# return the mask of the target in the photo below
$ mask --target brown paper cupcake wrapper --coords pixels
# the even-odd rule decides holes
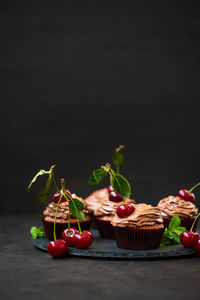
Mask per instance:
[[[181,218],[180,217],[181,221],[181,226],[186,227],[187,230],[191,230],[190,229],[193,223],[195,218],[190,220]],[[170,218],[168,219],[164,219],[163,222],[165,227],[168,227],[171,220]],[[198,220],[197,220],[194,226],[193,230],[196,230],[198,224]]]
[[[95,218],[96,224],[100,234],[102,238],[113,239],[115,239],[115,236],[114,229],[110,221],[105,221],[98,218]]]
[[[141,250],[154,249],[159,247],[161,242],[164,231],[164,228],[152,229],[143,229],[118,227],[114,227],[115,234],[117,245],[119,248],[135,250]]]
[[[43,224],[46,236],[51,240],[54,240],[53,232],[54,222],[45,221],[43,217]],[[68,229],[68,222],[64,223],[56,223],[56,235],[57,239],[61,239],[62,237],[62,233],[67,227]],[[84,221],[80,220],[80,225],[82,230],[90,230],[91,220],[87,221]],[[78,224],[76,220],[72,221],[74,222],[70,222],[70,226],[78,229]]]
[[[89,212],[88,214],[91,219],[91,228],[96,229],[98,229],[97,226],[94,214],[92,213],[94,212]]]

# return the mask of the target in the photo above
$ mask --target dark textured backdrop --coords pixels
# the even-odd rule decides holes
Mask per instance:
[[[126,145],[123,173],[133,184],[133,197],[138,201],[156,203],[160,198],[176,191],[181,187],[189,187],[200,180],[200,162],[199,158],[200,146],[199,116],[200,74],[200,13],[198,1],[170,1],[166,3],[147,1],[49,1],[44,4],[40,1],[28,1],[4,1],[0,3],[1,9],[0,23],[1,33],[0,58],[1,79],[0,83],[1,169],[2,199],[0,213],[12,213],[39,212],[42,208],[36,197],[42,186],[41,180],[29,195],[25,190],[29,181],[36,171],[41,168],[48,169],[52,163],[57,163],[57,178],[64,177],[72,190],[85,197],[92,189],[86,182],[93,169],[110,160],[114,148],[122,143]],[[196,191],[199,204],[200,191]]]

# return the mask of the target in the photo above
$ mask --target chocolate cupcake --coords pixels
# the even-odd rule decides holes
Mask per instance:
[[[92,222],[91,227],[96,229],[97,228],[94,216],[94,212],[98,207],[101,204],[102,200],[108,197],[108,189],[106,188],[101,189],[97,190],[94,192],[84,200],[85,203],[90,216],[92,220]]]
[[[198,213],[198,209],[192,202],[184,200],[179,197],[170,195],[170,196],[160,200],[157,206],[161,213],[163,220],[165,226],[167,227],[169,224],[173,216],[179,216],[181,220],[181,226],[182,226],[186,227],[189,231],[194,220]],[[196,222],[194,230],[196,228],[197,224],[197,222]]]
[[[154,249],[159,247],[161,242],[164,231],[163,219],[162,218],[159,209],[150,205],[142,203],[135,206],[135,210],[132,214],[127,217],[123,218],[119,218],[116,213],[111,223],[114,229],[117,244],[119,248],[127,249],[138,250]]]
[[[43,213],[43,219],[42,219],[46,236],[51,240],[55,239],[54,238],[53,233],[54,222],[57,203],[53,202],[52,202],[48,204]],[[68,226],[68,216],[69,214],[68,203],[69,202],[65,201],[59,204],[57,216],[56,221],[56,235],[57,239],[58,239],[62,238],[62,233]],[[84,206],[83,211],[85,215],[86,219],[87,220],[79,220],[81,227],[81,229],[86,230],[84,229],[89,229],[91,224],[91,219],[85,205]],[[78,223],[76,218],[74,218],[70,213],[70,226],[78,229]],[[77,199],[84,203],[83,199],[79,197],[75,194],[73,194],[72,197]]]
[[[99,230],[101,237],[111,239],[115,239],[115,236],[113,227],[111,223],[112,220],[115,215],[117,208],[120,205],[124,203],[122,202],[114,202],[109,200],[108,197],[103,200],[102,201],[102,202],[94,212],[94,214],[97,226]],[[131,202],[135,203],[135,201],[131,199],[125,198],[126,203],[127,202]]]
[[[88,211],[93,214],[94,212],[101,203],[104,198],[108,197],[108,189],[106,188],[104,188],[102,189],[97,190],[94,192],[83,201],[86,203],[86,204]]]

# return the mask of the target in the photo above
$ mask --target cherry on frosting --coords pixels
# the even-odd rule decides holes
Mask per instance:
[[[192,248],[194,247],[196,243],[199,239],[200,238],[198,233],[196,232],[188,231],[184,231],[186,232],[182,232],[180,236],[180,241],[183,246],[187,248]]]
[[[75,233],[79,233],[78,229],[71,227],[69,231],[69,229],[65,229],[62,234],[63,241],[64,240],[65,240],[68,246],[74,246],[74,237]]]
[[[116,192],[117,191],[113,191],[109,193],[109,200],[115,202],[121,202],[123,199],[122,195]]]
[[[188,201],[194,203],[195,199],[195,195],[191,192],[185,189],[182,189],[178,191],[177,196],[186,201]]]
[[[108,193],[110,193],[115,190],[113,188],[110,184],[108,187]]]
[[[92,243],[93,241],[93,237],[92,233],[88,230],[83,230],[81,234],[80,232],[74,234],[73,243],[74,241],[74,246],[76,246],[78,248],[85,249],[89,247]]]
[[[49,243],[47,249],[49,254],[56,258],[59,257],[61,257],[66,254],[68,250],[68,246],[66,242],[64,240],[60,239],[61,240],[52,241]]]
[[[118,206],[117,210],[117,214],[119,218],[124,218],[130,216],[135,210],[135,206],[131,201],[130,203],[119,205],[121,206]]]
[[[61,192],[56,192],[53,196],[53,202],[58,203],[59,200],[62,192],[62,190],[59,191]],[[67,195],[71,196],[69,197],[72,198],[71,192],[69,190],[65,189],[65,193],[66,191]],[[63,196],[62,197],[60,202],[64,202],[68,200]]]

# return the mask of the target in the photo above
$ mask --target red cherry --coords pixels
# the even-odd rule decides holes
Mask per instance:
[[[110,192],[114,191],[113,187],[110,185],[108,188],[108,193],[112,193]]]
[[[116,192],[117,191],[113,191],[109,193],[109,200],[115,202],[121,202],[122,200],[122,195]]]
[[[75,233],[79,233],[78,229],[74,228],[70,228],[70,233],[72,234],[69,234],[69,229],[64,230],[62,234],[62,237],[65,242],[66,240],[67,245],[70,246],[74,246],[74,237]]]
[[[73,241],[74,241],[74,246],[76,246],[78,248],[83,248],[81,249],[87,248],[92,244],[93,240],[93,236],[91,232],[87,230],[85,230],[81,233],[75,233]]]
[[[126,203],[128,204],[123,204],[119,206],[118,206],[117,210],[117,214],[119,218],[124,218],[130,216],[135,210],[135,205],[132,203]]]
[[[187,248],[193,248],[198,240],[199,238],[199,234],[196,232],[184,231],[186,232],[182,232],[182,234],[180,236],[180,241],[183,246]]]
[[[60,239],[61,240],[52,241],[49,243],[47,249],[49,254],[53,256],[54,257],[60,257],[67,253],[68,249],[68,245],[67,244],[64,240]]]
[[[195,195],[187,190],[185,189],[181,189],[180,191],[179,189],[177,196],[181,198],[186,201],[190,201],[190,202],[194,203],[195,199]]]
[[[59,194],[57,191],[53,196],[53,201],[56,203],[58,203],[59,200],[61,195],[62,190],[60,190]],[[71,197],[72,197],[71,192],[69,190],[65,189],[65,192]],[[68,200],[63,196],[62,195],[61,202],[64,202]]]
[[[196,243],[194,248],[196,253],[197,253],[198,256],[200,256],[200,238]]]

